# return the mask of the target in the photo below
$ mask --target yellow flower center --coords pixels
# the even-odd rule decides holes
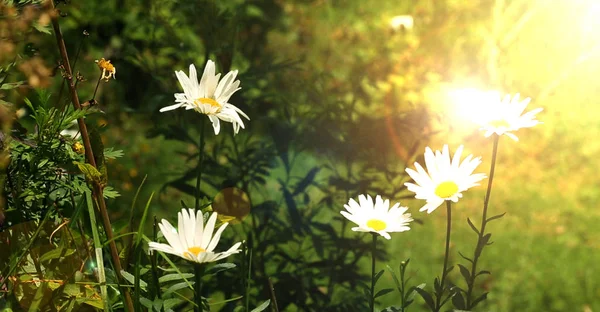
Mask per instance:
[[[194,102],[197,106],[205,104],[217,108],[217,109],[216,113],[220,112],[222,107],[222,105],[214,99],[208,98],[199,98],[194,101]]]
[[[504,119],[500,119],[496,120],[493,120],[489,122],[489,125],[495,128],[506,128],[506,129],[510,128],[510,124]]]
[[[455,182],[451,181],[446,181],[441,183],[436,187],[434,192],[438,197],[443,198],[448,198],[458,192],[458,186]]]
[[[204,250],[203,248],[194,246],[195,247],[190,247],[188,248],[188,252],[192,253],[194,256],[198,256],[201,252],[205,252],[205,248]]]
[[[377,219],[369,219],[371,220],[367,221],[367,226],[371,228],[376,231],[380,231],[385,229],[387,226],[385,222],[381,220]]]

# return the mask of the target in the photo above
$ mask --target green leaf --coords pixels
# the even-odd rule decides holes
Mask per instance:
[[[127,280],[130,284],[135,285],[135,277],[130,273],[124,270],[121,270],[121,273],[124,279]],[[139,278],[140,286],[145,292],[148,284],[144,281],[140,279]]]
[[[487,299],[488,292],[487,294],[487,292],[485,293],[473,301],[472,305],[471,305],[470,309],[474,308],[476,305],[482,301]]]
[[[232,263],[221,263],[213,266],[206,271],[206,275],[207,274],[213,275],[219,272],[234,268],[236,267],[236,265]]]
[[[95,182],[99,183],[102,179],[102,175],[101,174],[95,167],[90,164],[87,163],[73,162],[79,169],[84,175],[86,179],[90,182]]]
[[[38,286],[34,296],[29,303],[30,304],[28,312],[29,311],[33,312],[37,311],[40,311],[41,306],[40,306],[44,298],[44,291],[45,293],[47,287],[47,283],[41,283],[39,288]]]
[[[361,281],[357,281],[357,287],[358,285],[361,289],[362,288],[364,295],[368,298],[370,298],[372,295],[370,290],[370,286],[369,286],[365,283]]]
[[[52,34],[50,30],[51,28],[47,25],[43,25],[39,24],[36,22],[34,22],[32,26],[38,31],[47,34]]]
[[[460,271],[461,275],[464,277],[465,281],[469,282],[471,278],[471,276],[469,270],[464,266],[460,264],[458,264]]]
[[[388,265],[386,265],[387,268],[390,273],[391,274],[395,284],[399,292],[401,292],[402,286],[397,276],[396,275],[394,270]]]
[[[407,307],[414,299],[417,293],[417,289],[424,289],[426,285],[427,284],[423,283],[416,286],[412,287],[411,288],[408,293],[407,292],[406,299],[407,303],[405,307]]]
[[[163,308],[166,309],[171,309],[185,301],[179,298],[170,298],[163,301]]]
[[[491,233],[487,233],[489,234],[484,235],[481,241],[481,247],[485,246],[484,245],[488,244],[488,243],[490,239],[492,234]]]
[[[110,186],[106,186],[103,190],[103,196],[106,198],[110,198],[112,199],[121,196],[119,192],[115,190],[114,189],[114,188]]]
[[[270,303],[270,299],[269,299],[265,301],[257,307],[254,309],[250,311],[252,312],[260,312],[264,310],[268,307]]]
[[[304,192],[305,188],[313,182],[316,175],[320,170],[321,169],[317,167],[313,167],[309,172],[296,186],[292,195],[294,196]]]
[[[163,275],[158,279],[160,284],[161,284],[172,281],[176,281],[181,280],[185,278],[190,278],[194,277],[194,274],[192,273],[183,273],[181,274],[177,273],[173,273],[171,274]]]
[[[452,298],[452,303],[454,306],[454,307],[462,310],[466,308],[465,303],[464,297],[463,297],[461,292],[456,292],[454,296]]]
[[[153,306],[153,302],[150,300],[146,298],[142,297],[141,299],[140,297],[140,303],[145,307],[150,310],[152,310]]]
[[[66,257],[75,253],[77,251],[74,249],[65,249],[61,247],[60,247],[58,248],[57,248],[47,252],[40,257],[40,262],[46,262],[54,259],[58,259],[64,257]]]
[[[443,289],[442,290],[442,285],[440,283],[440,279],[436,277],[435,279],[434,277],[434,289],[435,293],[441,293]]]
[[[37,167],[38,169],[44,167],[44,165],[46,165],[49,161],[49,159],[43,159],[38,163]]]
[[[142,217],[139,223],[138,229],[136,237],[136,246],[138,245],[142,242],[143,236],[139,234],[143,232],[144,226],[147,215],[151,201],[152,201],[154,194],[154,192],[152,192],[147,201],[145,208],[143,212]]]
[[[101,310],[105,308],[103,300],[94,299],[84,298],[80,298],[82,299],[77,299],[78,302],[89,305],[98,309],[102,309]]]
[[[506,212],[495,216],[493,216],[487,219],[486,222],[488,222],[498,219],[502,218],[506,213]]]
[[[474,225],[470,219],[471,218],[467,218],[467,221],[472,230],[479,235],[480,233],[476,226]]]
[[[24,81],[18,81],[20,82],[6,83],[0,84],[0,90],[7,90],[14,89],[18,87],[24,83]],[[26,104],[33,110],[33,106],[31,104],[28,99],[25,99]]]
[[[110,148],[106,148],[104,151],[104,157],[107,159],[115,159],[123,156],[124,154],[122,150],[114,150],[114,148],[112,147]]]
[[[374,283],[376,284],[380,277],[383,275],[384,271],[385,270],[383,270],[379,271],[379,272],[375,274],[374,279]]]
[[[191,285],[195,282],[189,282],[189,283],[184,281],[184,282],[177,283],[169,287],[163,294],[165,296],[166,296],[178,290],[188,288],[193,289],[193,287]]]
[[[284,180],[283,182],[280,178],[278,182],[282,185],[282,189],[287,208],[288,208],[288,212],[290,216],[293,229],[298,233],[302,233],[301,232],[302,219],[296,204],[294,200],[292,195],[285,185]]]
[[[421,296],[432,311],[436,310],[435,309],[435,306],[433,298],[428,292],[423,289],[419,288],[415,288],[415,291]]]
[[[386,289],[379,290],[375,295],[374,298],[378,298],[379,297],[387,294],[393,291],[394,290],[390,288],[386,288]]]
[[[461,257],[471,263],[473,263],[473,260],[465,256],[459,251],[460,252],[458,252]]]

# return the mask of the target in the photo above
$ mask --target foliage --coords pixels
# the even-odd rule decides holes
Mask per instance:
[[[488,299],[477,303],[475,310],[514,311],[597,310],[598,232],[593,230],[600,217],[593,208],[598,198],[595,157],[600,147],[585,134],[598,132],[598,111],[588,109],[597,92],[592,83],[599,66],[593,32],[582,33],[578,26],[597,23],[589,16],[586,1],[557,1],[551,5],[537,1],[384,1],[373,7],[358,1],[106,1],[56,1],[58,12],[49,11],[43,1],[4,1],[0,6],[0,160],[2,196],[0,210],[1,270],[0,284],[10,287],[0,306],[18,310],[21,304],[52,305],[61,311],[104,307],[93,264],[95,222],[86,215],[88,183],[102,184],[127,280],[138,308],[161,310],[190,308],[193,289],[192,269],[182,261],[144,252],[146,241],[159,239],[150,217],[172,219],[175,210],[194,202],[197,171],[203,172],[200,194],[206,205],[233,191],[237,204],[252,211],[230,217],[232,230],[223,241],[246,240],[244,253],[212,268],[205,277],[206,302],[213,310],[236,311],[255,309],[350,311],[367,309],[361,283],[369,279],[365,260],[371,254],[363,236],[353,233],[338,211],[347,199],[362,193],[379,194],[413,207],[402,184],[409,178],[403,173],[427,144],[464,141],[488,162],[489,145],[470,132],[446,95],[446,90],[467,85],[521,91],[545,108],[544,126],[515,143],[502,141],[490,215],[508,212],[483,233],[478,224],[482,193],[473,192],[457,207],[452,252],[457,267],[448,275],[455,291],[447,306],[464,309],[469,296]],[[208,58],[215,60],[221,72],[239,68],[242,89],[230,101],[251,116],[246,128],[234,137],[226,126],[220,136],[207,135],[205,150],[198,150],[199,120],[207,117],[186,112],[157,113],[159,108],[171,104],[178,87],[173,72],[194,63],[199,69]],[[423,284],[411,287],[406,282],[429,280],[439,262],[439,233],[443,220],[412,213],[419,223],[399,240],[379,245],[377,260],[392,263],[411,257],[411,271],[402,263],[397,273],[378,275],[379,305],[389,311],[425,311],[427,302],[414,294],[426,291]],[[98,106],[75,111],[70,106],[48,19],[57,13],[77,76],[76,89],[82,99],[97,99]],[[93,139],[99,169],[86,163],[76,147],[78,139],[62,134],[78,117],[84,117]],[[110,308],[121,309],[123,303],[115,271],[105,249],[104,262]],[[105,57],[118,67],[117,80],[96,85],[97,68],[93,60]],[[409,14],[416,20],[414,29],[392,30],[388,20],[396,14]],[[494,231],[494,246],[486,249],[475,271],[468,245],[479,255],[490,240],[489,231]],[[97,232],[100,247],[108,245],[106,231]],[[154,198],[142,209],[137,208],[136,199]],[[195,160],[205,152],[202,165]]]

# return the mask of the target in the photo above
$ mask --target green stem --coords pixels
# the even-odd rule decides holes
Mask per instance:
[[[93,201],[91,191],[85,192],[86,203],[88,210],[95,250],[96,259],[96,263],[98,270],[98,282],[100,286],[102,298],[104,302],[105,309],[109,309],[108,302],[108,294],[106,284],[105,270],[104,266],[102,250],[102,245],[101,243],[96,220],[95,211],[93,207]]]
[[[252,247],[249,243],[246,247],[246,252],[247,264],[246,269],[247,269],[245,288],[245,310],[243,311],[247,312],[251,310],[249,308],[250,300],[250,284],[251,280],[252,258]],[[252,240],[249,239],[250,243]]]
[[[195,192],[196,190],[195,199],[195,209],[197,212],[200,208],[200,191],[202,172],[203,153],[205,141],[204,137],[205,119],[207,118],[202,117],[200,123],[200,135],[198,149],[199,149],[198,164],[198,172],[196,181],[196,185]]]
[[[371,288],[370,309],[371,312],[375,312],[375,292],[374,294],[375,286],[375,275],[376,253],[376,245],[378,233],[372,233],[372,267],[371,265],[372,273]]]
[[[98,78],[96,86],[91,100],[89,101],[91,101],[95,100],[96,94],[102,77],[102,74],[100,74],[99,78]]]
[[[437,303],[436,301],[436,312],[440,311],[442,304],[442,298],[444,293],[445,287],[445,279],[446,281],[448,263],[450,243],[451,229],[451,201],[446,200],[447,214],[447,227],[446,236],[445,253],[443,266],[443,270],[440,281],[440,287],[441,291],[436,294]]]
[[[160,299],[162,299],[161,291],[159,281],[158,275],[157,260],[157,254],[155,251],[150,257],[152,269],[152,276],[154,283],[156,287],[156,296]],[[158,222],[156,216],[154,216],[153,231],[153,241],[157,241],[158,237]],[[161,310],[162,312],[162,307]]]
[[[495,172],[495,167],[497,155],[499,139],[499,135],[494,135],[494,142],[492,156],[492,161],[490,169],[490,175],[488,180],[488,184],[484,201],[483,214],[482,221],[482,225],[480,233],[483,234],[485,230],[485,227],[487,223],[487,213],[489,201],[491,194],[492,184]]]
[[[203,307],[202,298],[202,276],[204,272],[204,268],[203,264],[199,263],[195,263],[194,265],[195,285],[195,302],[197,306],[194,310],[198,312],[202,312],[204,311]]]
[[[494,139],[490,172],[486,193],[484,200],[481,227],[479,232],[478,239],[476,247],[474,254],[470,275],[470,279],[471,280],[467,281],[468,286],[466,298],[466,305],[467,309],[472,308],[472,302],[471,297],[473,292],[475,279],[477,275],[476,273],[477,265],[478,260],[482,252],[483,247],[482,243],[485,235],[485,230],[487,223],[487,213],[489,201],[491,194],[492,185],[495,172],[495,168],[497,156],[499,140],[500,136],[495,133]]]
[[[407,305],[405,301],[405,290],[406,286],[405,277],[406,266],[406,262],[403,261],[400,266],[400,275],[401,287],[400,291],[401,297],[401,312],[405,312],[405,309]]]

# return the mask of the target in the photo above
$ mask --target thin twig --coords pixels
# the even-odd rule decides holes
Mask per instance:
[[[271,278],[268,278],[268,283],[271,297],[271,301],[272,311],[277,312],[279,312],[278,306],[274,290],[274,287],[272,283]]]

